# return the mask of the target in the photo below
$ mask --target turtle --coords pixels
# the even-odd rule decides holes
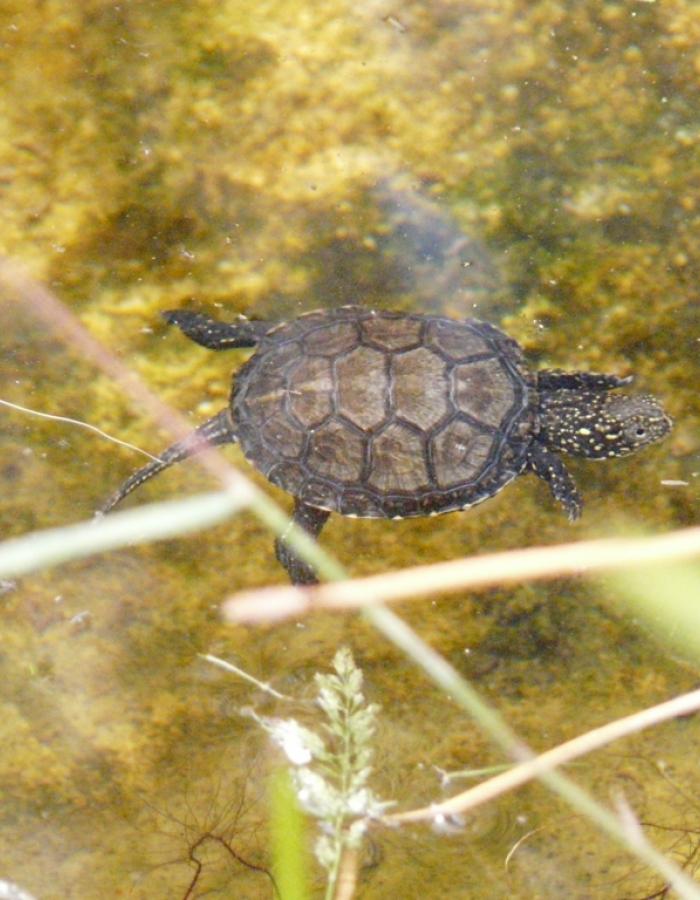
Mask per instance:
[[[591,459],[607,459],[627,455],[663,438],[672,428],[672,420],[652,395],[618,393],[634,376],[530,368],[519,344],[491,323],[474,319],[459,320],[443,316],[346,306],[313,311],[280,323],[245,319],[226,323],[192,309],[168,310],[162,316],[198,344],[214,350],[256,347],[236,376],[228,405],[154,460],[131,475],[99,511],[106,514],[131,491],[167,467],[196,453],[204,445],[239,443],[246,458],[273,483],[294,496],[293,521],[316,538],[332,512],[351,517],[399,519],[461,511],[491,498],[522,473],[531,472],[546,482],[553,496],[573,521],[581,515],[582,499],[560,453]],[[294,584],[315,584],[318,574],[278,537],[275,554]]]

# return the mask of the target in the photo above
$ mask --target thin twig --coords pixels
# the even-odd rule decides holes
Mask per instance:
[[[343,852],[341,860],[339,873],[333,896],[333,900],[351,900],[355,895],[357,885],[359,865],[358,850],[346,847]]]
[[[69,417],[41,412],[0,398],[0,405],[31,415],[53,421],[66,423],[78,426],[95,433],[113,443],[135,451],[143,455],[156,462],[160,459],[139,447],[135,445],[115,437],[107,433],[95,426],[87,422]]]
[[[510,862],[517,851],[524,843],[537,833],[544,830],[544,826],[540,826],[537,828],[531,829],[519,838],[510,849],[504,860],[504,867],[507,871],[510,863]]]
[[[242,679],[254,685],[262,691],[278,699],[285,700],[293,699],[277,691],[267,683],[262,682],[233,664],[211,654],[197,654],[200,658],[210,663],[236,675]]]
[[[302,615],[317,609],[335,610],[363,608],[376,603],[392,602],[427,594],[435,594],[467,589],[473,590],[531,579],[543,579],[600,571],[607,571],[647,565],[700,554],[700,527],[694,527],[659,536],[633,539],[614,538],[508,551],[429,565],[412,567],[380,575],[312,587],[278,587],[237,593],[224,604],[223,613],[228,621],[243,623],[271,622]]]
[[[549,771],[619,739],[670,719],[693,712],[700,708],[700,693],[699,689],[609,723],[585,733],[545,752],[446,800],[426,807],[387,815],[380,820],[384,823],[392,825],[409,822],[430,821],[438,817],[452,816],[466,812],[538,777],[544,772]]]

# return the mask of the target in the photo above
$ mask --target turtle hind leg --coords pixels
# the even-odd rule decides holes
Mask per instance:
[[[549,450],[538,441],[534,441],[530,450],[528,458],[528,468],[547,483],[553,496],[564,508],[570,521],[576,521],[580,516],[584,505],[573,478],[565,465],[557,455]]]
[[[296,585],[306,585],[318,583],[317,574],[312,566],[300,559],[293,550],[284,540],[283,536],[275,540],[275,550],[277,558],[287,572],[292,583]],[[329,512],[307,504],[297,499],[292,518],[294,524],[302,528],[313,538],[318,537],[330,514]]]
[[[187,310],[169,310],[162,313],[162,317],[170,324],[175,324],[188,338],[209,349],[222,350],[255,346],[271,327],[270,323],[263,321],[250,321],[244,317],[233,323],[225,323],[203,314]]]
[[[199,452],[207,446],[235,443],[237,439],[231,418],[229,409],[226,408],[202,424],[184,439],[170,446],[155,460],[133,473],[109,499],[97,511],[98,515],[107,513],[140,485],[170,466]]]

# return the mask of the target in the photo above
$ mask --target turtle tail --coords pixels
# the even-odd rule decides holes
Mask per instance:
[[[237,438],[231,418],[229,408],[225,408],[200,426],[184,439],[172,445],[160,454],[159,458],[141,468],[132,474],[120,487],[97,511],[98,516],[108,513],[128,495],[142,484],[173,464],[196,454],[208,446],[212,446],[236,442]]]

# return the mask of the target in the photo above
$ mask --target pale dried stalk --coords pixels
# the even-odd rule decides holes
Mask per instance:
[[[333,900],[351,900],[355,895],[357,883],[359,864],[359,856],[358,851],[354,849],[346,848],[343,853],[341,861],[339,874],[333,897]]]
[[[315,610],[355,609],[378,603],[394,602],[416,596],[468,589],[472,590],[531,579],[542,579],[643,566],[700,554],[700,526],[656,537],[629,539],[615,538],[508,551],[435,564],[408,568],[391,573],[312,587],[278,587],[238,593],[224,603],[223,612],[227,620],[240,623],[269,622],[302,615]]]
[[[391,825],[409,822],[430,821],[435,819],[464,813],[536,778],[544,773],[602,747],[616,740],[667,720],[693,712],[700,708],[700,690],[696,690],[596,728],[518,765],[470,789],[441,802],[425,807],[383,816],[381,822]]]

